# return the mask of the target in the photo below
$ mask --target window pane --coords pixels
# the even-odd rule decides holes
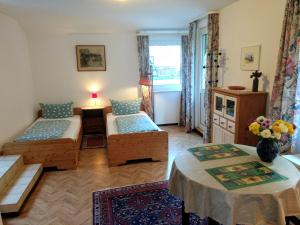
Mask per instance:
[[[205,89],[206,75],[206,67],[204,69],[203,66],[206,66],[206,57],[208,44],[207,38],[208,36],[207,34],[203,34],[201,37],[201,58],[202,62],[201,63],[202,67],[201,82],[201,89]]]
[[[174,84],[177,85],[181,83],[180,80],[180,75],[181,53],[181,46],[179,45],[172,45],[168,46],[150,46],[150,64],[152,67],[153,75],[153,79],[154,85],[170,85]]]

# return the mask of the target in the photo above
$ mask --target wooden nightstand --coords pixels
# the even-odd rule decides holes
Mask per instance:
[[[83,129],[83,133],[84,135],[91,134],[105,134],[106,132],[105,124],[104,119],[103,108],[83,107],[82,110],[82,117]]]

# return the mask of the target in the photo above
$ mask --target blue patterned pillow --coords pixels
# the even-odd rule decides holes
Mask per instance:
[[[141,99],[137,99],[135,100],[128,100],[124,101],[110,100],[111,101],[112,109],[112,114],[117,115],[123,115],[139,113],[140,111],[141,103]]]
[[[68,102],[70,103],[58,104],[46,104],[40,103],[40,104],[42,111],[42,117],[48,119],[65,118],[74,116],[73,115],[73,102]]]

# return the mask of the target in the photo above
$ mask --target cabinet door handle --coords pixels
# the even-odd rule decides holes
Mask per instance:
[[[229,128],[232,128],[232,126],[229,126]]]
[[[224,124],[224,122],[221,122],[221,124]]]

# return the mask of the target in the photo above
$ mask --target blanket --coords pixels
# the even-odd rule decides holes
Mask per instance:
[[[159,129],[156,124],[153,123],[150,118],[149,118],[145,115],[131,115],[127,116],[121,116],[116,118],[116,122],[119,134],[132,133],[145,132],[154,131],[158,131]]]
[[[61,138],[72,122],[68,120],[48,120],[46,121],[39,121],[32,126],[28,129],[21,135],[16,138],[15,141],[17,142],[32,141],[45,140],[56,139]]]

